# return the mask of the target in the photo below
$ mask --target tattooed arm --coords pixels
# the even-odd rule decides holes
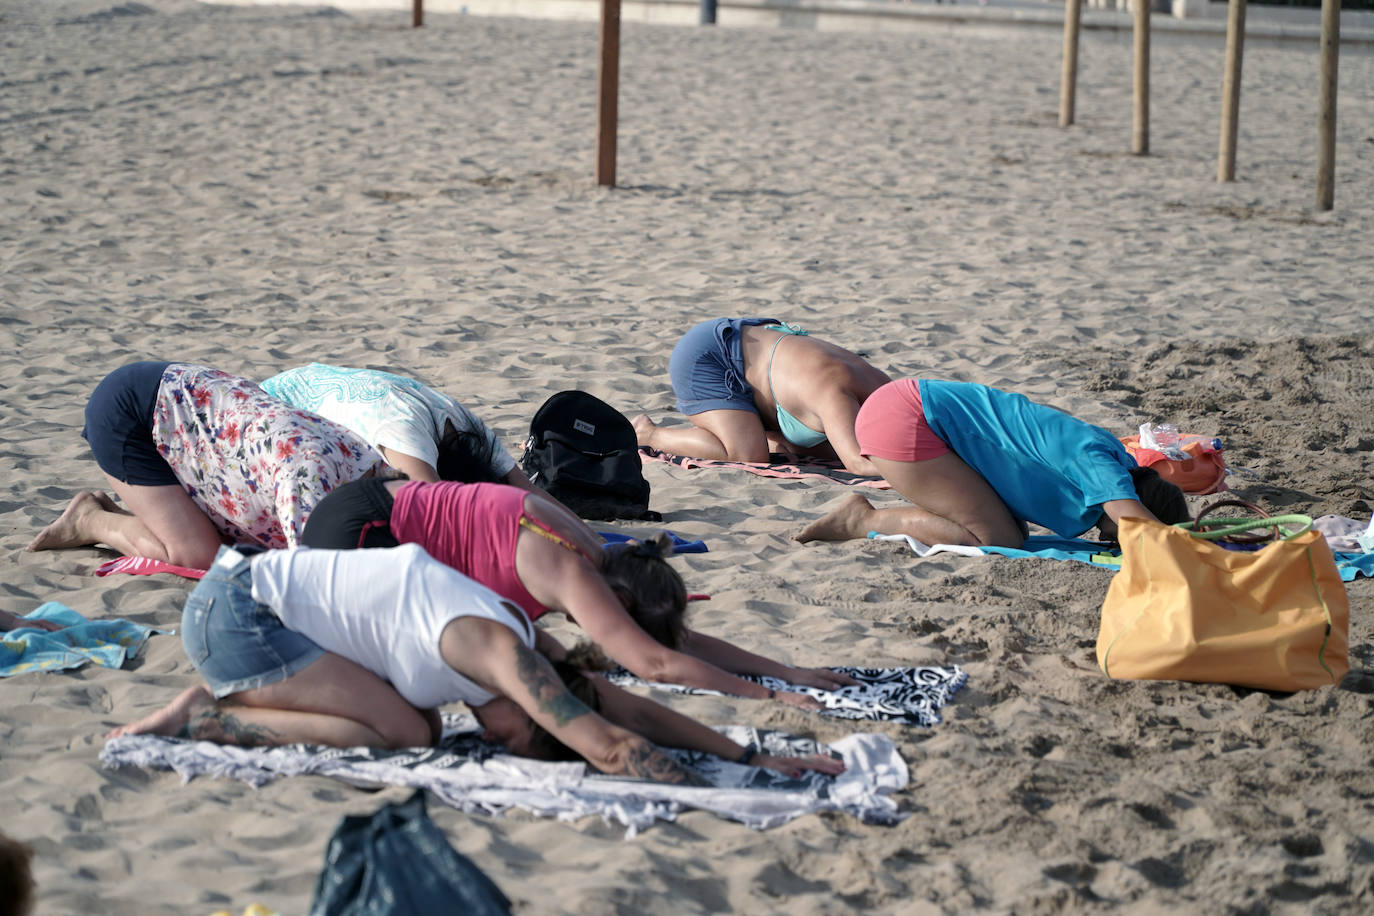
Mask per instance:
[[[570,693],[546,658],[523,644],[508,627],[482,618],[461,618],[445,628],[440,647],[446,661],[455,670],[493,692],[510,698],[541,726],[601,771],[683,785],[701,785],[699,778],[637,734],[607,721]]]

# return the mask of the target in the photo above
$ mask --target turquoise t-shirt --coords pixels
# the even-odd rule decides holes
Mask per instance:
[[[1101,515],[1101,505],[1109,500],[1138,498],[1129,470],[1137,465],[1120,441],[1110,432],[1017,394],[977,384],[922,379],[918,382],[924,413],[931,428],[957,455],[988,481],[1017,519],[1037,524],[1065,537],[1076,537],[1094,526]]]
[[[473,433],[484,440],[491,455],[491,472],[496,479],[504,478],[515,466],[514,458],[502,447],[495,433],[467,409],[448,396],[408,378],[377,370],[356,369],[315,363],[286,371],[260,383],[265,392],[300,409],[310,411],[352,430],[374,448],[385,448],[418,458],[433,467],[438,467],[438,444],[442,438],[446,419],[459,431]]]

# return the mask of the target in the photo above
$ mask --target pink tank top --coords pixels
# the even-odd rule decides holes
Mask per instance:
[[[401,543],[417,543],[435,559],[486,586],[521,608],[532,622],[550,610],[534,599],[516,574],[515,555],[526,490],[503,484],[411,481],[396,492],[390,519],[391,534]]]

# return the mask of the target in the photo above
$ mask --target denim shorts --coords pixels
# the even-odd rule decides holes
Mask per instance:
[[[712,410],[728,409],[757,412],[751,387],[746,381],[742,351],[741,330],[744,326],[779,324],[775,319],[757,318],[718,318],[699,323],[682,336],[670,355],[669,372],[679,412],[689,416]]]
[[[163,374],[170,362],[135,362],[110,372],[98,385],[88,401],[82,435],[88,442],[99,467],[112,477],[130,485],[147,486],[177,485],[178,481],[168,463],[158,452],[152,436],[153,417]]]
[[[249,548],[220,547],[213,564],[188,597],[183,612],[181,634],[184,647],[194,666],[217,698],[281,681],[301,670],[325,654],[325,650],[300,633],[288,629],[270,608],[253,600]]]

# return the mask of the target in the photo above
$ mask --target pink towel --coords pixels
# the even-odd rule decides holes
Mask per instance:
[[[207,570],[184,567],[145,557],[123,556],[102,564],[94,574],[101,577],[119,573],[146,575],[162,573],[169,573],[192,579],[201,579]]]
[[[850,486],[890,489],[891,485],[881,477],[852,474],[839,462],[820,459],[806,459],[803,463],[786,464],[741,462],[694,458],[675,455],[642,445],[639,450],[642,461],[659,461],[683,468],[720,468],[742,470],[759,476],[796,479],[815,478]]]

